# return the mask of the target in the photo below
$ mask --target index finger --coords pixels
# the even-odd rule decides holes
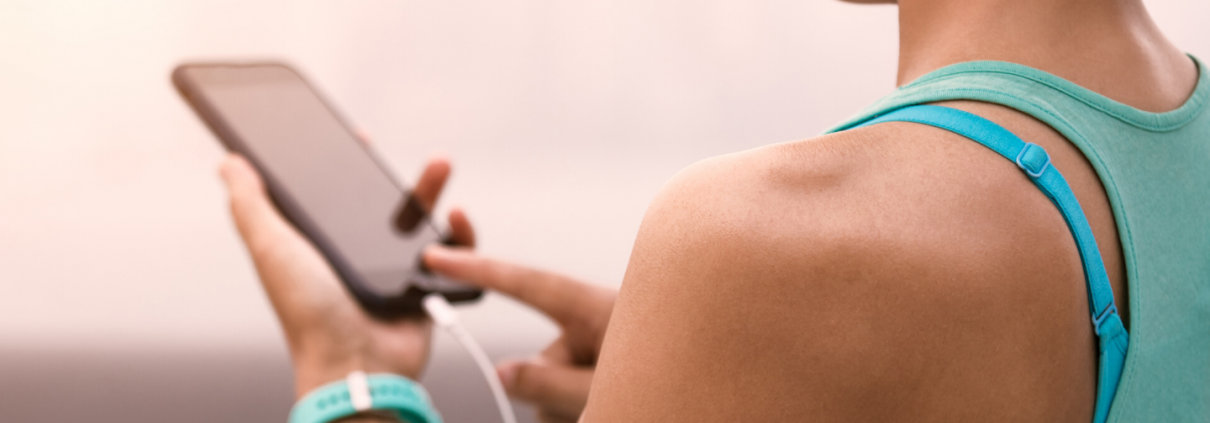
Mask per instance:
[[[594,293],[588,285],[557,275],[480,256],[466,249],[445,247],[434,245],[427,248],[424,255],[425,265],[430,269],[448,277],[482,288],[495,290],[527,304],[542,312],[557,322],[565,323],[578,314],[583,313],[582,308]]]
[[[411,196],[420,203],[425,213],[431,213],[434,206],[451,172],[451,167],[448,159],[439,155],[429,159],[421,176],[412,191]]]

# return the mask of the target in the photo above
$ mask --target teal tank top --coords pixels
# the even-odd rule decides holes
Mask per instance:
[[[1125,361],[1108,416],[1107,422],[1189,422],[1210,420],[1210,113],[1204,110],[1210,99],[1210,72],[1195,57],[1200,75],[1193,95],[1178,109],[1163,113],[1151,113],[1132,108],[1048,73],[1017,64],[985,61],[957,64],[934,71],[892,93],[828,132],[846,130],[908,106],[951,100],[975,100],[1003,105],[1030,115],[1054,128],[1076,146],[1093,166],[1106,190],[1116,221],[1126,268],[1130,331]]]

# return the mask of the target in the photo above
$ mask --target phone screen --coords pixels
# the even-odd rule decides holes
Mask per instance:
[[[265,176],[274,180],[276,200],[290,202],[302,215],[293,217],[297,224],[309,226],[313,234],[331,247],[327,254],[337,254],[373,292],[383,296],[397,295],[407,288],[409,280],[420,270],[419,256],[425,245],[439,241],[439,234],[423,216],[404,190],[300,75],[283,66],[266,65],[238,67],[199,67],[186,69],[196,91],[225,125]]]

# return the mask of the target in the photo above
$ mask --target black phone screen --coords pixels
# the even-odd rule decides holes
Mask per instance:
[[[197,67],[184,69],[196,92],[240,145],[236,149],[250,158],[271,183],[279,207],[284,202],[292,206],[296,225],[307,226],[311,237],[328,246],[326,254],[338,256],[371,291],[380,296],[399,295],[419,270],[419,255],[425,245],[439,241],[439,235],[392,176],[301,76],[285,66],[266,65],[233,67]]]

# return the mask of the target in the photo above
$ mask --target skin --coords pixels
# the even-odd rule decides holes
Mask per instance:
[[[474,233],[464,213],[456,209],[448,219],[461,248],[430,247],[425,258],[430,269],[520,300],[549,315],[564,333],[537,357],[501,363],[497,370],[510,395],[535,404],[545,422],[668,421],[1088,421],[1095,401],[1096,353],[1079,255],[1059,212],[1015,165],[974,142],[937,128],[907,123],[889,123],[712,158],[689,167],[670,181],[646,213],[620,293],[538,270],[486,258],[473,253]],[[1161,35],[1138,0],[905,0],[900,2],[900,85],[945,65],[974,60],[1002,60],[1041,69],[1145,111],[1166,111],[1180,106],[1196,86],[1196,66]],[[422,317],[382,323],[360,311],[316,250],[274,211],[254,170],[236,156],[222,166],[235,220],[289,341],[299,396],[352,370],[381,371],[416,377],[427,359],[430,325]],[[976,113],[1045,148],[1068,180],[1090,221],[1124,319],[1129,322],[1125,272],[1111,207],[1098,177],[1078,150],[1053,129],[1015,110],[976,101],[940,104]],[[431,209],[449,173],[448,161],[432,160],[415,188],[417,197]],[[374,421],[385,417],[364,415],[349,420]]]
[[[911,123],[890,123],[704,160],[673,179],[646,214],[605,341],[583,421],[1089,421],[1095,400],[1096,352],[1078,253],[1059,212],[1014,164],[976,143],[945,131]],[[1135,107],[1167,111],[1182,104],[1197,83],[1195,65],[1163,38],[1137,1],[944,1],[901,1],[900,85],[944,65],[973,60],[1008,60],[1045,70]],[[1106,195],[1090,165],[1066,139],[1031,117],[1000,106],[971,102],[942,104],[979,114],[1048,149],[1089,216],[1121,310],[1127,303],[1121,251]]]

